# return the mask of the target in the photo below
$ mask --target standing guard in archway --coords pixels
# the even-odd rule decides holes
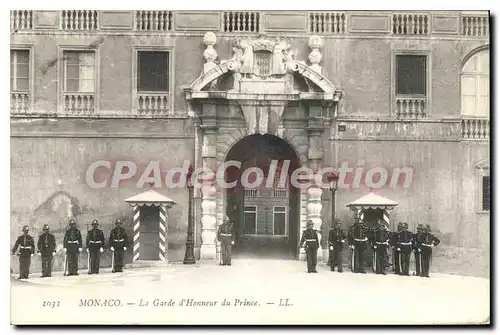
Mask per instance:
[[[330,230],[328,240],[329,247],[331,256],[330,259],[330,266],[331,272],[335,270],[336,265],[339,273],[343,272],[342,265],[342,254],[343,248],[345,241],[346,236],[342,230],[340,220],[336,219],[336,227]]]
[[[302,237],[300,243],[300,247],[304,247],[306,252],[308,273],[316,273],[317,257],[317,251],[319,247],[319,241],[317,231],[313,229],[314,224],[312,220],[307,220],[307,229],[303,232]]]
[[[90,274],[99,274],[100,259],[100,255],[103,251],[105,240],[104,234],[102,230],[98,229],[98,220],[94,219],[92,222],[92,229],[87,233],[86,244],[86,249],[89,257],[88,272]]]
[[[422,272],[422,260],[421,245],[424,241],[425,237],[424,228],[423,224],[418,224],[417,227],[417,231],[415,235],[414,233],[413,246],[415,261],[415,267],[416,269],[415,274],[416,276],[420,276]]]
[[[55,256],[56,252],[56,245],[55,236],[49,232],[49,227],[46,223],[43,227],[43,233],[39,236],[37,244],[38,252],[41,256],[42,264],[42,277],[51,277],[53,256]]]
[[[392,257],[392,261],[393,269],[395,274],[400,274],[401,270],[400,257],[397,244],[398,242],[398,235],[402,230],[403,223],[402,222],[398,222],[397,226],[397,230],[391,233],[391,239]]]
[[[402,225],[401,230],[396,236],[397,240],[397,250],[399,255],[400,269],[401,270],[400,275],[409,276],[409,270],[410,264],[411,252],[413,237],[413,233],[408,231],[408,225],[405,221]]]
[[[17,249],[19,248],[19,252],[17,253],[19,257],[19,263],[20,271],[18,279],[28,279],[29,275],[29,270],[31,262],[31,258],[35,252],[35,246],[33,237],[28,234],[29,230],[28,226],[23,226],[23,234],[18,237],[12,250],[12,254],[16,254]]]
[[[374,231],[373,238],[373,246],[375,253],[375,273],[380,274],[386,275],[386,271],[385,266],[386,266],[385,259],[387,249],[389,246],[390,238],[390,234],[386,225],[383,220],[378,220],[378,228]]]
[[[111,231],[109,241],[110,249],[112,252],[112,272],[123,272],[123,267],[124,253],[127,249],[128,241],[128,237],[125,229],[121,226],[122,224],[121,220],[117,219],[115,223],[115,227]]]
[[[350,228],[348,234],[348,243],[352,252],[351,264],[351,268],[352,272],[359,273],[366,273],[364,269],[364,265],[363,254],[366,248],[367,243],[368,239],[368,227],[360,220],[359,216],[355,216],[355,222]]]
[[[422,258],[422,271],[420,276],[425,277],[429,277],[430,263],[432,256],[432,249],[440,243],[440,240],[436,236],[431,233],[431,229],[430,225],[426,225],[424,231],[423,237],[423,241],[418,245],[421,250]]]
[[[223,222],[219,227],[217,235],[218,240],[221,244],[221,256],[220,265],[226,265],[231,266],[231,254],[232,250],[231,249],[234,244],[234,226],[227,215],[226,216]]]
[[[79,254],[82,250],[82,238],[80,230],[76,226],[76,221],[72,218],[69,223],[70,226],[68,230],[66,231],[63,242],[63,247],[66,254],[65,269],[68,276],[78,275],[78,258]]]

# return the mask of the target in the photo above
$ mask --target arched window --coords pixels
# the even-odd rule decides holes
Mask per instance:
[[[489,48],[478,52],[469,58],[462,68],[461,79],[462,115],[474,116],[489,117]]]

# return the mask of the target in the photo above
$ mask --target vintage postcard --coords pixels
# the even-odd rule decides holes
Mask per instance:
[[[10,31],[11,323],[15,325],[200,325],[269,324],[336,325],[489,325],[490,317],[490,13],[478,11],[333,11],[34,10],[10,10]]]

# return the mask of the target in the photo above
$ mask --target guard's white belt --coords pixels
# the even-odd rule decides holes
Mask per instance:
[[[232,236],[232,234],[224,234],[222,233],[219,235],[224,236]]]
[[[123,239],[118,240],[114,239],[114,242],[122,242],[125,240]]]
[[[406,242],[408,243],[404,242],[400,242],[399,244],[404,245],[409,245],[412,243],[410,242]]]
[[[376,244],[381,244],[388,245],[388,242],[376,242]]]
[[[423,246],[431,247],[434,245],[432,244],[426,244],[422,243]]]
[[[304,241],[316,241],[316,239],[307,239]]]
[[[91,243],[99,243],[99,244],[103,242],[99,241],[88,241]]]
[[[77,241],[67,241],[67,243],[73,243],[71,244],[80,243]]]
[[[31,249],[31,246],[20,246],[20,249]]]
[[[353,240],[360,241],[367,241],[367,238],[362,239],[358,239],[356,238]]]

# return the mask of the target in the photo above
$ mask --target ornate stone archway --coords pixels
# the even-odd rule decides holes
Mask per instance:
[[[203,54],[205,61],[202,73],[190,86],[184,88],[188,109],[195,121],[195,167],[215,168],[223,163],[226,155],[234,143],[246,136],[257,133],[275,135],[287,141],[298,154],[301,165],[317,170],[321,168],[323,163],[323,133],[331,124],[342,95],[329,80],[322,75],[321,60],[321,50],[323,43],[319,36],[311,36],[309,40],[309,64],[294,59],[291,41],[284,39],[271,39],[264,36],[255,39],[247,38],[233,41],[233,58],[217,62],[217,52],[214,47],[217,41],[215,34],[210,32],[205,34],[203,41],[207,47]],[[204,187],[201,191],[201,240],[200,255],[202,259],[212,259],[216,257],[216,228],[222,221],[224,214],[224,193],[213,184]],[[322,189],[314,185],[300,193],[301,211],[300,216],[301,228],[305,228],[306,219],[314,220],[317,230],[321,225],[321,201]]]

